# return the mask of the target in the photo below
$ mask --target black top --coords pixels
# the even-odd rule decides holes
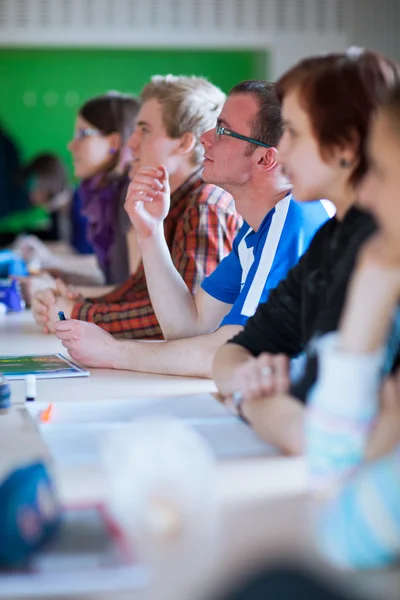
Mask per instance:
[[[271,293],[267,301],[259,305],[254,316],[248,320],[244,329],[229,342],[246,347],[255,357],[264,352],[275,354],[283,353],[293,358],[305,350],[310,341],[325,333],[336,330],[345,300],[348,283],[353,269],[359,248],[377,228],[372,216],[353,206],[347,213],[342,221],[333,218],[323,225],[315,235],[308,249],[298,263]],[[291,389],[293,394],[303,400],[310,386],[316,379],[316,367],[308,360],[305,379]]]

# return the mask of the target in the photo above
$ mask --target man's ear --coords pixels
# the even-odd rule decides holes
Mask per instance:
[[[276,148],[267,148],[261,147],[255,151],[258,153],[257,160],[257,168],[258,168],[264,171],[270,171],[275,168],[278,162],[278,152]]]
[[[185,132],[180,139],[180,143],[178,147],[176,152],[181,155],[189,154],[193,151],[196,144],[197,139],[195,135],[191,132]]]

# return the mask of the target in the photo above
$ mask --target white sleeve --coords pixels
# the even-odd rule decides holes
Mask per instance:
[[[322,337],[317,346],[318,356],[318,379],[310,395],[306,421],[306,449],[312,488],[325,488],[350,472],[361,462],[364,456],[367,437],[377,410],[381,377],[381,370],[384,354],[382,350],[369,354],[355,354],[341,351],[339,345],[339,335],[329,334]]]

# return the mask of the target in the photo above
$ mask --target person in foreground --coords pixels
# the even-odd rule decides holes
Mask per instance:
[[[282,129],[281,114],[274,84],[262,81],[241,82],[232,89],[217,121],[217,126],[200,137],[205,151],[203,180],[220,186],[233,195],[238,212],[244,217],[245,222],[234,242],[233,250],[203,283],[201,289],[193,296],[173,264],[163,230],[163,222],[169,210],[168,177],[164,167],[142,169],[131,184],[126,206],[138,236],[150,297],[165,338],[172,341],[155,345],[118,341],[92,325],[71,321],[56,324],[56,332],[73,357],[89,365],[185,375],[210,376],[213,356],[217,348],[241,329],[249,316],[253,314],[259,302],[266,299],[269,292],[297,261],[318,228],[329,216],[322,202],[314,202],[307,205],[294,202],[290,192],[290,185],[277,163],[277,146]]]
[[[381,389],[382,377],[399,358],[400,338],[400,200],[398,194],[400,183],[400,85],[389,96],[379,110],[373,125],[369,146],[369,171],[361,191],[361,201],[377,218],[381,230],[362,248],[351,284],[339,332],[321,338],[318,349],[321,365],[320,373],[307,412],[306,446],[312,481],[318,491],[333,496],[324,506],[319,529],[322,548],[335,563],[360,568],[380,567],[400,559],[400,371],[387,377]]]
[[[203,152],[199,137],[207,130],[214,126],[226,96],[214,85],[202,78],[169,75],[164,77],[156,76],[142,89],[141,104],[136,127],[128,143],[133,155],[131,175],[143,166],[156,167],[161,163],[168,169],[171,195],[171,207],[164,224],[165,237],[175,267],[193,294],[204,278],[211,273],[232,248],[232,244],[241,224],[241,220],[235,209],[233,198],[229,194],[213,184],[205,183],[202,177]],[[152,306],[142,262],[137,271],[121,286],[99,298],[84,298],[67,289],[59,290],[58,294],[48,290],[36,295],[33,301],[32,310],[38,324],[46,330],[54,331],[58,311],[63,310],[66,317],[93,322],[117,337],[158,339],[163,336]]]
[[[398,321],[400,293],[400,200],[398,194],[400,183],[400,85],[392,92],[379,110],[372,126],[368,152],[369,164],[368,174],[360,190],[360,202],[376,215],[381,230],[361,248],[350,286],[338,334],[327,334],[318,341],[318,351],[321,367],[315,387],[311,392],[306,418],[306,447],[312,485],[322,505],[316,529],[321,549],[335,565],[350,568],[380,568],[400,561],[400,374],[387,378],[381,390],[382,376],[400,340]],[[311,572],[299,564],[268,564],[247,575],[224,593],[212,597],[221,600],[260,600],[268,597],[295,600],[354,600],[363,596],[336,584],[338,577],[326,579],[322,573]]]
[[[213,368],[213,375],[220,391],[253,426],[260,436],[289,453],[301,453],[303,449],[303,422],[305,397],[316,376],[316,365],[312,356],[313,342],[322,334],[337,328],[356,254],[360,247],[376,228],[372,217],[356,206],[359,184],[367,169],[366,142],[371,118],[384,91],[390,89],[399,78],[400,71],[397,64],[372,52],[354,49],[347,52],[306,59],[287,72],[276,84],[281,103],[285,129],[279,145],[280,162],[293,185],[293,193],[298,200],[306,202],[316,197],[328,198],[336,207],[336,215],[318,231],[305,254],[284,280],[271,293],[266,303],[260,305],[253,318],[249,319],[243,331],[217,352]],[[310,353],[300,382],[291,381],[288,361],[306,350]]]

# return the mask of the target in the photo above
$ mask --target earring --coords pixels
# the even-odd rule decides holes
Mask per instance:
[[[113,155],[116,154],[117,150],[114,148],[110,148],[109,151],[109,153]]]
[[[351,167],[351,162],[346,160],[347,159],[342,158],[339,164],[341,168],[347,168]]]

